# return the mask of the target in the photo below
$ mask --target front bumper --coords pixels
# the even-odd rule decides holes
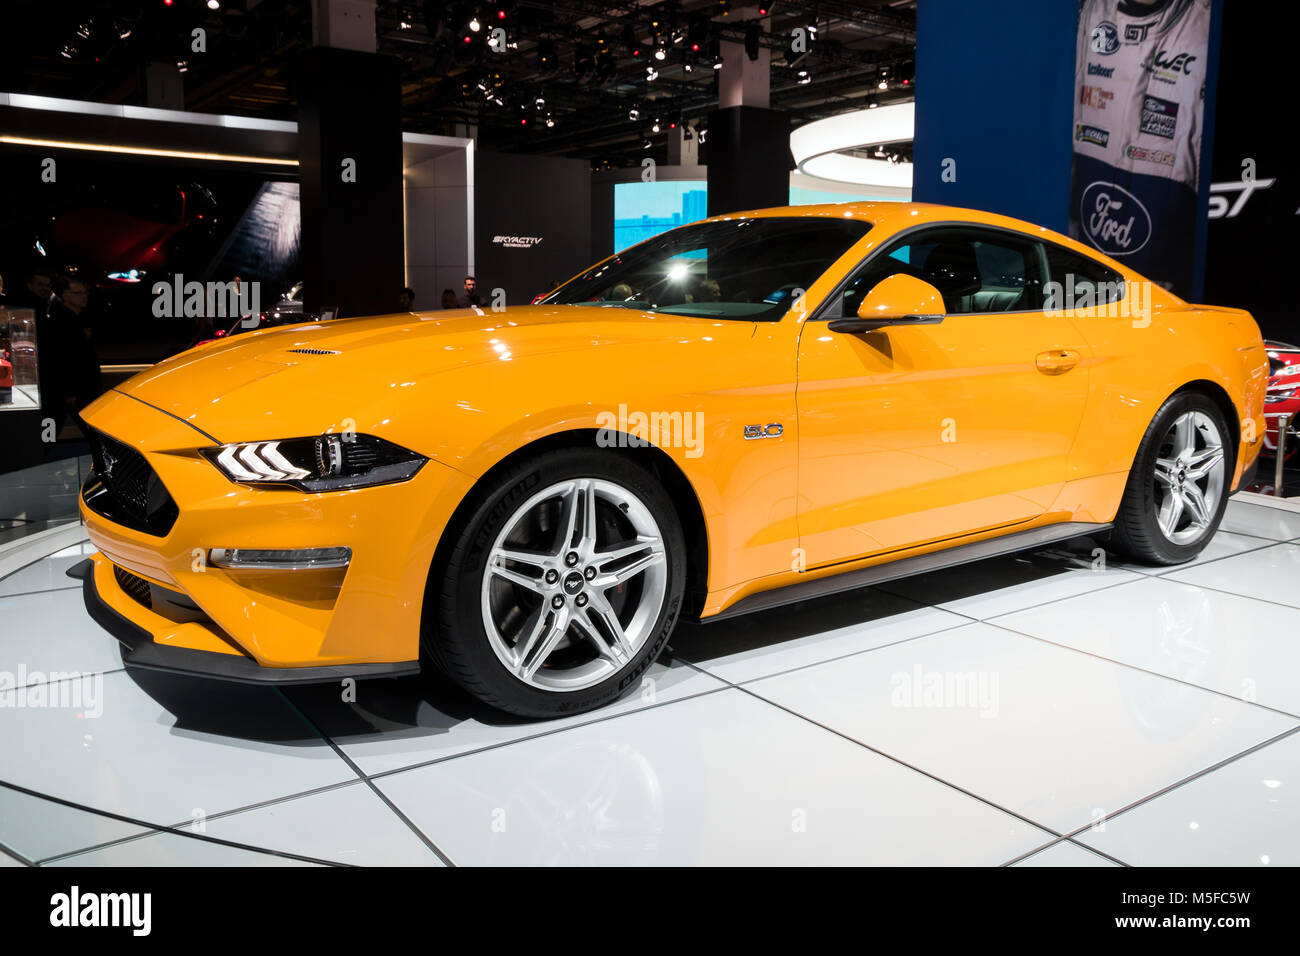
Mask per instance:
[[[127,665],[257,683],[313,682],[413,672],[418,666],[420,619],[428,572],[440,535],[473,479],[431,460],[409,482],[317,495],[289,489],[265,489],[232,483],[197,452],[215,441],[182,421],[121,393],[110,393],[82,413],[88,425],[141,453],[176,505],[176,517],[162,534],[128,526],[81,502],[81,513],[97,553],[91,560],[83,588],[91,615],[124,643]],[[206,559],[212,548],[285,549],[349,547],[353,556],[348,567],[299,570],[233,569],[211,566]]]
[[[129,669],[151,670],[179,676],[200,677],[237,683],[282,686],[337,682],[348,678],[357,679],[407,676],[420,672],[420,661],[271,668],[263,667],[243,654],[165,644],[154,641],[154,633],[117,611],[99,591],[102,586],[113,588],[111,599],[120,599],[123,591],[113,580],[112,564],[100,554],[81,562],[67,572],[70,577],[81,579],[85,606],[91,617],[123,644],[122,662]],[[160,629],[166,629],[166,620],[159,620]]]

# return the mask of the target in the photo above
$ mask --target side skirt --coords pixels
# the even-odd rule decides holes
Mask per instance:
[[[873,585],[915,575],[1108,531],[1112,525],[1108,523],[1067,522],[1043,526],[1025,531],[1004,535],[921,555],[905,558],[805,581],[750,595],[716,615],[700,619],[702,623],[710,623]]]

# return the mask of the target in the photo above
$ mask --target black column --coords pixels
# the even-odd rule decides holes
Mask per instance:
[[[781,111],[749,106],[737,106],[714,111],[709,115],[707,132],[708,214],[712,216],[742,210],[789,205],[789,174],[792,164],[789,146],[789,126],[787,114]]]
[[[340,316],[349,317],[395,311],[404,276],[404,262],[400,63],[395,57],[317,46],[304,53],[299,65],[299,146],[302,232],[301,251],[304,308],[312,313],[324,307],[338,307]],[[344,181],[344,161],[355,161],[355,182]]]

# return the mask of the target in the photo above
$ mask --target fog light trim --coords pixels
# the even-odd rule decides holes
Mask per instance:
[[[347,547],[329,547],[328,548],[284,549],[212,548],[209,552],[209,562],[212,566],[231,569],[285,570],[307,570],[348,567],[351,559],[351,549]]]

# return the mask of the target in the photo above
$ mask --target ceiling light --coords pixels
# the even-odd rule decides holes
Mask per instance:
[[[470,21],[468,25],[470,30],[477,33],[481,30],[481,24],[476,15]]]
[[[212,10],[216,10],[220,9],[220,0],[207,0],[207,7]]]

